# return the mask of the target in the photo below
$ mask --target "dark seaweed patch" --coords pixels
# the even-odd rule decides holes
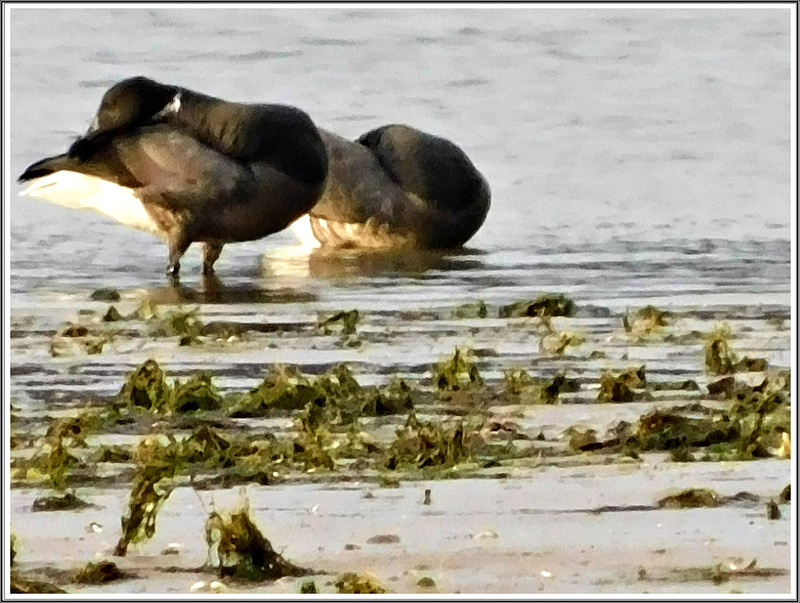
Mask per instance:
[[[615,376],[611,373],[605,372],[600,376],[600,385],[597,398],[598,402],[629,402],[646,397],[646,392],[636,390],[644,390],[647,385],[646,381],[645,366],[634,369],[629,369]]]
[[[531,301],[523,300],[504,306],[499,309],[499,318],[555,316],[572,316],[575,309],[575,305],[573,301],[562,294],[544,294]]]
[[[182,463],[180,445],[171,435],[163,438],[149,437],[140,442],[136,450],[136,458],[137,466],[127,510],[121,519],[122,534],[113,554],[125,557],[129,543],[152,537],[156,529],[156,518],[159,508],[172,492],[171,480],[179,471]]]
[[[217,571],[222,578],[229,577],[236,580],[253,581],[272,581],[288,576],[306,576],[309,571],[288,561],[275,551],[270,542],[257,527],[250,516],[249,505],[242,509],[229,514],[212,511],[206,522],[206,541],[209,548],[209,566]]]
[[[471,350],[463,350],[456,348],[452,356],[434,367],[432,371],[433,383],[438,391],[459,391],[483,387],[484,382],[480,375],[476,364],[470,360]]]
[[[368,574],[359,574],[352,572],[348,572],[339,576],[335,582],[337,593],[342,594],[383,594],[388,592],[378,581],[376,578]]]

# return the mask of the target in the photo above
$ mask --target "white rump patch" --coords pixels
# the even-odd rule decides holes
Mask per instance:
[[[309,215],[307,213],[291,224],[291,228],[300,242],[302,247],[308,249],[317,248],[321,246],[320,242],[315,237],[312,230]]]
[[[380,223],[372,217],[364,223],[353,223],[333,221],[315,218],[310,224],[313,235],[320,242],[323,247],[363,248],[380,249],[403,247],[411,243],[410,235],[390,231],[388,226]]]
[[[152,233],[160,237],[166,236],[158,227],[130,188],[122,187],[99,178],[70,171],[62,170],[41,178],[33,179],[26,188],[20,192],[20,196],[28,196],[66,207],[80,209],[90,209],[108,216],[125,225]]]

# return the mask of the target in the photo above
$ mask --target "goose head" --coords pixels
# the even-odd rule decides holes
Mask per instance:
[[[164,117],[180,110],[181,92],[179,88],[159,83],[143,76],[139,76],[121,81],[109,89],[103,97],[99,109],[89,130],[90,134],[140,126],[150,121]]]

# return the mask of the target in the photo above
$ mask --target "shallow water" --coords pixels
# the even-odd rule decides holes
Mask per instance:
[[[461,145],[490,183],[494,199],[486,224],[462,252],[447,254],[374,254],[309,252],[298,248],[290,232],[226,248],[217,266],[219,283],[199,279],[199,252],[190,249],[183,264],[183,289],[169,288],[163,275],[166,247],[150,235],[126,229],[104,217],[19,198],[11,184],[11,398],[22,411],[40,415],[72,407],[86,397],[116,394],[125,373],[148,357],[156,357],[172,376],[209,368],[223,389],[244,389],[258,383],[268,362],[290,362],[314,373],[346,360],[363,383],[383,383],[394,373],[425,380],[430,364],[462,344],[478,349],[480,371],[491,381],[513,366],[543,375],[563,370],[582,381],[574,402],[593,401],[599,370],[647,363],[648,380],[695,379],[702,385],[702,340],[654,346],[633,342],[620,333],[624,310],[653,304],[677,314],[674,332],[706,331],[723,319],[732,326],[737,353],[767,358],[774,368],[791,365],[790,87],[788,10],[382,9],[43,9],[28,7],[11,9],[11,173],[16,176],[32,161],[63,151],[87,126],[105,88],[121,78],[141,74],[233,100],[291,103],[307,110],[320,126],[351,138],[385,123],[403,122],[446,137]],[[90,301],[90,293],[103,286],[119,289],[123,314],[146,299],[198,308],[201,319],[275,324],[276,332],[255,334],[236,345],[177,346],[177,340],[120,336],[99,355],[50,356],[52,335],[67,321],[99,318],[110,304]],[[543,356],[531,321],[497,319],[497,306],[546,292],[562,292],[576,300],[578,317],[554,325],[583,333],[588,342],[561,359]],[[528,425],[558,431],[580,419],[602,427],[642,409],[594,406],[559,418],[560,409],[542,409]],[[361,347],[348,347],[314,329],[318,312],[359,309]],[[495,319],[453,319],[453,306],[484,299]],[[591,350],[604,350],[606,359],[589,360]]]
[[[12,174],[45,155],[60,151],[85,128],[104,90],[112,81],[139,73],[234,99],[293,103],[307,110],[321,126],[351,137],[384,123],[400,121],[449,137],[462,145],[493,186],[493,206],[485,225],[462,253],[449,256],[370,256],[297,252],[290,231],[257,242],[228,246],[217,266],[223,289],[209,313],[300,321],[319,310],[357,307],[360,311],[428,309],[481,299],[500,304],[546,291],[562,291],[578,302],[618,309],[653,303],[670,309],[749,307],[753,319],[762,305],[787,313],[790,301],[789,105],[788,26],[784,11],[469,10],[66,10],[13,9],[11,23]],[[51,329],[68,318],[96,287],[115,287],[135,297],[163,289],[164,244],[147,234],[129,230],[104,217],[11,196],[11,299],[14,320],[31,312]],[[198,253],[191,249],[184,264],[184,285],[199,291]],[[451,349],[449,341],[424,345],[424,360]],[[402,337],[405,325],[385,321],[384,326]],[[124,364],[138,363],[143,354],[124,354]],[[455,339],[469,344],[469,334],[458,328]],[[20,346],[13,345],[13,363],[22,362]],[[390,353],[399,361],[399,339]]]

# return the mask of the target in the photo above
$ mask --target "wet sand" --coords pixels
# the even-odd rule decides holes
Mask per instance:
[[[688,487],[709,487],[726,497],[742,491],[773,498],[785,485],[789,461],[768,460],[747,462],[674,464],[649,454],[642,464],[524,470],[504,479],[475,479],[403,482],[399,488],[381,488],[373,483],[248,486],[246,490],[256,522],[278,551],[291,561],[314,571],[309,578],[283,579],[271,584],[229,585],[234,592],[297,593],[301,582],[313,578],[321,592],[335,592],[332,582],[345,571],[368,571],[393,592],[508,593],[782,593],[790,591],[790,576],[732,579],[718,585],[707,579],[685,579],[676,569],[743,568],[756,558],[758,567],[790,571],[791,527],[789,505],[782,505],[783,518],[767,520],[762,503],[748,503],[709,509],[624,510],[629,506],[652,505],[663,496]],[[47,566],[60,569],[74,568],[100,557],[113,560],[139,577],[102,586],[69,588],[74,593],[185,593],[198,581],[212,582],[216,575],[193,571],[207,560],[204,525],[211,502],[219,509],[236,507],[241,489],[195,492],[188,488],[177,488],[159,512],[157,533],[151,541],[132,546],[126,559],[112,558],[127,490],[80,489],[79,495],[99,508],[76,512],[30,513],[36,491],[15,491],[12,503],[12,524],[19,539],[20,569]],[[368,544],[368,538],[386,533],[399,536],[399,544]],[[426,575],[436,582],[434,591],[416,585]],[[172,542],[180,545],[179,555],[160,555]],[[424,488],[432,489],[432,505],[422,505]],[[92,521],[104,527],[98,535],[88,527]],[[600,512],[596,509],[615,506],[621,510]]]

